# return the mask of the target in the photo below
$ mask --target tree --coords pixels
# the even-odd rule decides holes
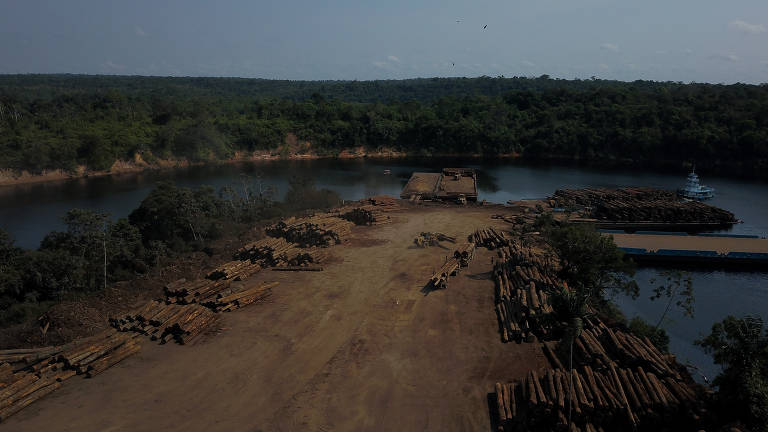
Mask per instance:
[[[160,182],[129,216],[130,223],[138,229],[146,245],[153,241],[162,241],[172,250],[181,251],[193,244],[202,245],[207,239],[217,236],[220,231],[221,221],[216,220],[225,204],[216,195],[212,187],[203,187],[195,189],[181,188],[166,182]]]
[[[693,282],[690,273],[673,270],[665,270],[658,273],[662,277],[662,281],[657,285],[658,280],[654,277],[650,281],[652,285],[656,285],[653,289],[653,295],[649,298],[653,301],[666,296],[668,300],[664,311],[655,326],[656,330],[660,328],[670,309],[673,303],[682,310],[683,315],[693,319],[694,313],[694,301]]]
[[[589,225],[564,223],[560,225],[542,220],[539,224],[546,240],[559,259],[561,266],[559,277],[567,283],[571,289],[584,297],[584,303],[596,306],[605,299],[606,291],[623,292],[634,297],[638,295],[638,287],[635,281],[629,278],[634,275],[635,268],[632,261],[624,259],[624,253],[617,248],[611,237],[600,234],[594,227]]]
[[[617,248],[611,237],[601,235],[593,226],[564,223],[559,224],[548,214],[537,219],[533,226],[543,231],[545,239],[559,259],[561,266],[558,276],[569,285],[556,291],[552,298],[555,319],[564,324],[565,336],[563,342],[569,347],[569,369],[572,369],[572,360],[573,344],[582,331],[583,323],[591,307],[598,310],[606,300],[605,293],[609,290],[621,291],[636,296],[638,291],[637,283],[627,278],[634,274],[634,265],[629,261],[624,260],[624,253]],[[571,403],[573,396],[572,376],[569,386],[569,424],[570,420]]]
[[[294,176],[289,181],[289,189],[285,197],[285,203],[288,208],[292,210],[319,209],[326,209],[331,208],[340,204],[341,200],[339,196],[336,192],[326,189],[317,189],[313,179],[301,176]]]
[[[13,241],[6,232],[0,229],[0,297],[18,297],[23,292],[23,274],[19,265],[23,255],[23,250],[15,246]]]
[[[742,318],[728,316],[721,322],[713,324],[710,335],[695,342],[713,356],[714,362],[724,368],[713,382],[717,387],[717,401],[720,411],[718,415],[723,422],[740,421],[756,431],[768,431],[768,332],[762,319],[756,316],[746,316]]]

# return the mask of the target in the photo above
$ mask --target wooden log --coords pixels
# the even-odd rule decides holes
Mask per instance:
[[[21,399],[17,401],[12,405],[0,410],[0,423],[4,422],[11,416],[37,400],[54,391],[60,387],[62,383],[55,381],[47,386],[43,387]]]
[[[532,369],[529,374],[534,384],[534,387],[536,391],[539,404],[545,405],[552,406],[552,402],[547,399],[536,372]]]
[[[545,341],[542,345],[545,354],[555,368],[563,370],[565,369],[556,354]]]
[[[615,367],[612,362],[609,366],[610,376],[622,404],[625,407],[628,421],[633,425],[637,424],[633,413],[628,399],[622,385]]]
[[[642,367],[637,368],[638,375],[651,400],[654,405],[663,405],[665,401],[663,401],[662,397],[658,394],[654,385],[650,381],[647,376]]]
[[[86,378],[91,378],[97,375],[128,357],[138,352],[141,348],[139,344],[134,342],[134,343],[125,344],[119,348],[97,360],[90,364],[89,369],[86,374]]]
[[[284,267],[272,267],[271,270],[274,271],[312,271],[314,272],[319,271],[323,271],[323,266],[286,266]]]
[[[507,419],[505,404],[504,400],[502,384],[498,382],[495,385],[497,405],[497,409],[499,417],[499,423],[503,424]]]

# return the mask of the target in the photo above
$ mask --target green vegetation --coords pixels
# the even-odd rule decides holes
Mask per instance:
[[[654,326],[648,323],[639,317],[635,317],[629,322],[628,327],[630,331],[639,337],[647,337],[657,348],[663,352],[668,352],[670,339],[668,335],[664,329],[657,326]]]
[[[334,156],[347,147],[364,146],[373,151],[387,148],[415,155],[446,154],[521,154],[524,158],[574,160],[598,163],[678,167],[694,158],[698,168],[742,175],[765,176],[768,169],[768,86],[630,82],[512,78],[436,79],[357,82],[304,82],[217,78],[169,78],[49,75],[0,75],[0,167],[37,172],[47,169],[73,170],[80,164],[92,169],[107,169],[117,160],[131,160],[138,155],[151,164],[156,158],[204,161],[228,158],[238,152],[269,151],[282,156],[297,150],[286,145],[289,134],[309,143],[316,154]]]
[[[768,329],[761,318],[752,316],[741,318],[730,316],[720,322],[713,325],[711,334],[696,343],[712,354],[715,362],[723,367],[722,373],[715,378],[714,383],[717,387],[715,416],[722,425],[731,422],[742,422],[752,431],[768,431],[768,356]]]
[[[69,211],[64,218],[66,231],[48,233],[37,250],[24,250],[15,246],[6,232],[0,231],[0,327],[33,319],[53,303],[79,295],[98,292],[109,284],[134,278],[163,263],[165,259],[196,250],[211,254],[210,241],[226,233],[233,234],[251,228],[254,223],[310,209],[327,209],[340,203],[338,195],[328,190],[317,190],[313,182],[298,178],[291,182],[286,202],[273,201],[274,190],[244,176],[239,188],[232,186],[221,189],[218,194],[210,186],[193,189],[183,188],[167,183],[160,183],[126,219],[113,220],[106,214],[76,209]]]
[[[650,280],[651,285],[655,285],[653,289],[653,295],[649,298],[653,301],[665,297],[667,298],[667,304],[655,327],[657,329],[661,328],[673,304],[682,310],[684,316],[694,318],[694,306],[695,300],[693,288],[693,281],[690,273],[674,270],[664,270],[659,272],[661,280],[654,278]]]

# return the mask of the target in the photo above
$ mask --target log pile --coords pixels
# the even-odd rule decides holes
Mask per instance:
[[[428,283],[428,285],[433,289],[446,289],[448,280],[449,277],[456,274],[461,267],[460,260],[451,255],[450,257],[446,257],[445,263],[433,274]]]
[[[612,363],[616,363],[623,367],[640,367],[661,377],[671,377],[680,380],[680,375],[675,369],[672,358],[658,350],[647,338],[640,338],[631,333],[617,328],[611,329],[595,318],[588,321],[578,338],[574,341],[573,352],[574,364],[587,365],[597,368],[606,367]],[[591,321],[597,321],[596,325]]]
[[[554,267],[548,257],[533,253],[533,249],[523,248],[516,242],[510,240],[509,245],[498,250],[500,260],[495,263],[494,268],[496,311],[503,342],[532,340],[534,336],[540,340],[547,340],[553,336],[549,316],[553,311],[548,293],[565,285],[554,276]]]
[[[479,247],[484,247],[490,250],[509,245],[509,240],[504,233],[489,226],[488,228],[480,229],[476,231],[468,237],[468,241],[475,243]]]
[[[698,201],[691,201],[680,199],[672,192],[658,189],[646,188],[588,189],[573,189],[557,190],[549,202],[555,206],[567,208],[580,207],[585,207],[589,217],[604,221],[641,222],[698,223],[704,223],[729,225],[737,222],[733,213]]]
[[[475,247],[475,243],[468,242],[454,251],[454,259],[458,260],[459,264],[461,268],[467,267],[474,256]]]
[[[117,330],[123,332],[131,332],[148,336],[154,341],[158,341],[162,344],[172,341],[182,344],[188,343],[199,336],[217,321],[217,312],[230,311],[267,298],[271,295],[271,289],[279,282],[267,283],[248,289],[236,291],[229,287],[213,292],[207,292],[202,296],[195,298],[196,291],[188,291],[189,287],[195,285],[186,285],[177,281],[166,286],[166,292],[170,297],[165,301],[151,301],[135,311],[118,318],[110,318],[110,324]]]
[[[251,262],[255,273],[256,272],[255,265],[259,268],[281,266],[298,266],[315,264],[319,264],[326,260],[329,255],[326,249],[321,247],[305,248],[300,248],[297,244],[291,243],[282,238],[265,237],[266,238],[250,243],[239,249],[233,257],[238,260]],[[250,268],[245,263],[243,268]]]
[[[354,223],[338,217],[321,214],[304,218],[289,218],[267,227],[266,231],[269,236],[278,238],[282,238],[303,248],[317,246],[325,247],[339,244],[349,234]]]
[[[135,335],[126,335],[111,329],[90,337],[62,346],[31,349],[0,351],[0,422],[60,387],[62,382],[78,374],[93,377],[140,350],[140,346]]]
[[[568,410],[571,405],[572,430],[594,431],[607,430],[653,430],[660,425],[671,426],[671,420],[684,422],[688,428],[695,423],[702,408],[693,385],[671,377],[664,378],[640,368],[620,368],[611,363],[604,369],[593,369],[588,366],[573,369],[570,373],[566,370],[549,369],[542,372],[530,371],[524,379],[509,383],[495,383],[498,430],[566,430],[568,423]]]
[[[225,263],[206,275],[206,279],[213,280],[230,280],[237,281],[244,280],[263,269],[261,263],[248,260],[236,260]]]

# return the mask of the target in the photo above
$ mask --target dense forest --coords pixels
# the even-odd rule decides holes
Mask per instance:
[[[766,176],[768,169],[768,85],[728,85],[550,79],[547,75],[537,78],[441,78],[394,81],[279,81],[231,78],[170,78],[60,75],[0,75],[0,168],[38,172],[48,169],[74,170],[79,166],[97,170],[109,169],[116,160],[130,160],[139,155],[150,164],[158,158],[198,161],[226,159],[239,152],[267,151],[277,155],[309,150],[321,156],[333,156],[348,148],[363,146],[372,151],[384,149],[419,155],[453,154],[490,156],[516,154],[528,159],[578,161],[602,164],[641,164],[647,166],[676,166],[692,163],[705,170],[744,175]],[[312,147],[296,148],[284,145],[290,133]]]

